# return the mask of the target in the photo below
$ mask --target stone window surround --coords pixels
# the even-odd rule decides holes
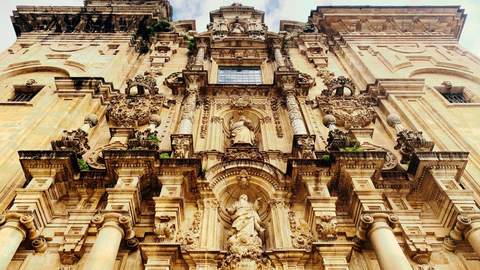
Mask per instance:
[[[439,85],[435,86],[429,87],[436,96],[443,101],[444,101],[444,105],[448,107],[455,106],[468,106],[466,107],[479,106],[480,108],[480,96],[476,95],[472,90],[465,86],[454,86],[449,90],[447,89],[445,85]],[[471,103],[451,103],[441,94],[445,94],[447,93],[462,93],[465,99],[469,101]]]
[[[0,101],[0,106],[4,105],[23,106],[33,106],[37,104],[39,100],[39,96],[41,96],[40,92],[45,88],[45,85],[37,85],[31,86],[34,88],[34,92],[36,92],[36,93],[31,100],[18,102],[19,101],[10,101],[10,98],[11,99],[15,96],[16,92],[23,91],[24,91],[26,87],[25,85],[21,85],[13,84],[15,85],[11,85],[3,90],[4,91],[8,92],[6,96],[8,97],[1,100]]]

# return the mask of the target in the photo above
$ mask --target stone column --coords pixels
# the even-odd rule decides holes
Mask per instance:
[[[280,46],[275,46],[274,49],[274,54],[276,63],[279,70],[285,70],[286,68],[285,61],[282,54]]]
[[[179,134],[191,134],[192,132],[193,123],[195,114],[195,111],[197,96],[198,91],[196,90],[189,89],[188,91],[187,89],[187,96],[183,109],[181,117],[181,120],[179,128]]]
[[[480,256],[480,214],[475,214],[473,215],[459,215],[457,218],[457,222],[454,228],[450,233],[450,237],[454,240],[459,241],[463,240],[463,234],[465,238],[470,244],[476,253]]]
[[[25,215],[14,213],[8,214],[1,218],[6,222],[0,229],[0,270],[6,270],[22,241],[28,237],[30,239],[36,239],[39,235],[37,231],[33,222],[33,215]]]
[[[286,97],[286,101],[287,109],[291,124],[294,135],[301,134],[308,134],[306,128],[301,111],[296,99],[294,89],[290,89],[284,91]]]
[[[100,227],[98,235],[93,247],[92,248],[83,269],[86,270],[110,270],[114,268],[115,262],[122,238],[131,239],[135,236],[131,224],[131,218],[130,216],[113,213],[109,213],[104,215],[100,214],[95,216],[91,221],[98,227]]]
[[[379,263],[382,270],[400,270],[411,269],[410,264],[402,250],[397,242],[393,233],[393,229],[399,221],[398,217],[392,214],[380,213],[373,214],[363,214],[361,217],[361,222],[360,227],[356,234],[355,244],[357,248],[364,242],[370,240],[377,257]]]

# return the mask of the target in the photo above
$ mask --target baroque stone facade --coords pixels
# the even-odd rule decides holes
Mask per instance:
[[[281,21],[279,33],[271,32],[264,23],[265,12],[237,3],[212,11],[206,31],[196,31],[194,20],[172,21],[172,8],[167,0],[87,0],[84,7],[19,7],[11,18],[18,37],[16,43],[0,55],[0,150],[0,270],[35,269],[237,270],[390,269],[480,269],[480,136],[475,132],[480,124],[480,59],[461,47],[458,42],[466,16],[460,7],[317,7],[304,22]]]

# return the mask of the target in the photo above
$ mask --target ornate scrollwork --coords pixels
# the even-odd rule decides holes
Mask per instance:
[[[188,158],[189,151],[190,145],[191,140],[190,142],[191,137],[187,135],[187,136],[179,134],[176,134],[172,139],[172,143],[173,157],[176,158]]]
[[[205,138],[207,134],[210,115],[210,110],[212,103],[212,98],[208,97],[206,97],[203,102],[203,112],[201,130],[200,134],[201,138]]]
[[[328,242],[337,239],[337,232],[338,234],[337,224],[332,220],[332,216],[328,215],[324,215],[320,217],[320,221],[322,221],[318,224],[317,225],[317,229],[319,240]]]
[[[297,139],[297,144],[299,148],[299,153],[301,158],[306,159],[314,159],[315,157],[314,150],[315,142],[315,138],[311,136],[307,135],[303,136],[302,136]]]
[[[311,252],[312,248],[312,245],[314,241],[314,237],[310,231],[304,228],[302,229],[301,227],[297,226],[297,223],[295,219],[295,214],[293,211],[289,211],[288,216],[290,227],[293,246],[298,249],[304,249],[308,252]]]
[[[273,116],[275,125],[276,134],[278,138],[283,138],[283,132],[281,123],[280,119],[280,115],[278,110],[280,105],[277,98],[274,97],[270,99],[270,105],[273,112]]]
[[[250,147],[244,146],[246,147],[236,147],[228,148],[226,154],[225,152],[224,160],[227,161],[238,159],[247,159],[263,161],[263,156],[259,153],[258,148],[254,147]]]
[[[172,242],[175,240],[176,232],[175,224],[168,222],[174,217],[166,216],[161,216],[160,218],[160,222],[156,223],[155,226],[154,232],[156,235],[159,242]]]
[[[178,230],[177,235],[177,242],[181,244],[181,247],[182,251],[187,251],[196,248],[199,242],[200,232],[200,227],[202,215],[201,211],[197,211],[194,215],[194,219],[188,231],[184,232],[181,232],[181,230]]]
[[[328,80],[325,83],[328,89],[326,89],[322,91],[322,95],[329,96],[335,95],[338,96],[345,96],[345,88],[347,88],[350,90],[350,94],[346,96],[355,95],[355,85],[352,80],[343,76],[339,76],[339,77],[334,79]]]
[[[432,151],[435,144],[435,142],[431,141],[427,141],[423,136],[422,132],[414,132],[410,130],[401,130],[397,135],[397,144],[394,148],[399,151],[402,156],[401,163],[406,165],[410,160],[414,152],[427,151]]]
[[[349,148],[357,148],[361,145],[360,144],[357,140],[351,139],[351,131],[347,132],[348,133],[336,129],[329,132],[329,136],[327,140],[327,145],[326,149],[329,151],[338,151],[342,149]]]
[[[126,83],[127,87],[125,90],[125,94],[130,95],[131,93],[131,89],[136,86],[138,91],[137,95],[145,95],[145,88],[148,90],[150,95],[154,95],[158,94],[159,89],[157,88],[157,84],[156,79],[152,76],[146,76],[138,75],[133,79],[135,80],[129,79],[128,79]]]
[[[162,106],[164,98],[163,94],[150,95],[142,97],[125,95],[123,94],[113,97],[107,110],[106,114],[109,119],[118,126],[125,127],[133,127],[148,124],[149,118],[152,114],[158,114],[159,110]]]
[[[374,109],[373,109],[371,100],[367,97],[363,95],[349,96],[346,97],[330,96],[321,95],[316,98],[318,104],[318,108],[322,109],[323,114],[332,114],[336,119],[336,125],[344,127],[348,129],[351,127],[364,127],[370,125],[375,119],[377,115]]]
[[[65,151],[70,150],[75,152],[79,156],[84,154],[91,148],[88,144],[88,135],[85,131],[80,128],[76,130],[68,131],[64,129],[62,136],[60,140],[55,140],[51,141],[52,149],[58,151]]]
[[[148,128],[146,130],[142,131],[136,131],[136,135],[135,138],[128,140],[127,145],[128,149],[131,150],[140,150],[145,149],[154,150],[158,149],[158,144],[157,131],[153,131]]]

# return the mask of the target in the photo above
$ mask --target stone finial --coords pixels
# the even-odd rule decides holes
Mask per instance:
[[[149,118],[149,122],[150,124],[154,124],[156,129],[161,123],[161,117],[157,114],[152,114]]]
[[[87,114],[89,115],[85,116],[84,121],[85,124],[89,124],[91,128],[96,126],[97,125],[99,120],[98,117],[94,114]]]
[[[401,118],[396,114],[390,114],[387,118],[386,120],[388,125],[392,127],[395,127],[396,124],[400,124],[401,122]]]
[[[327,128],[331,125],[336,123],[336,119],[333,115],[329,114],[328,114],[323,117],[323,122],[324,126],[328,127]]]

